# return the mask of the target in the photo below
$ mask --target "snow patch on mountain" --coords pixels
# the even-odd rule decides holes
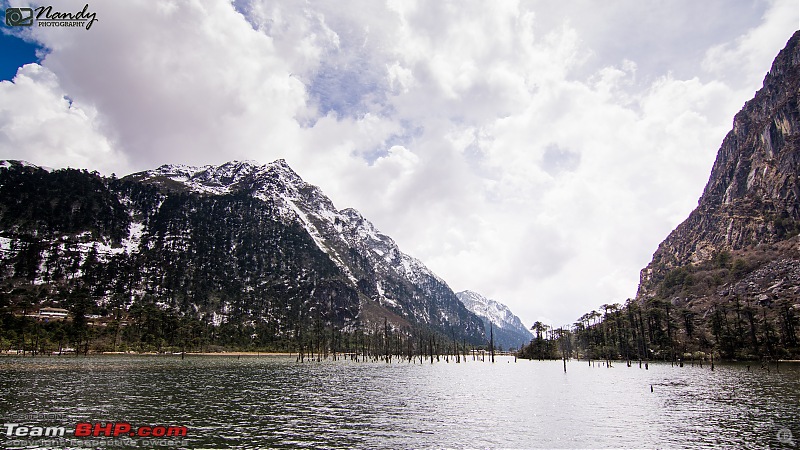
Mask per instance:
[[[53,168],[45,166],[40,166],[36,165],[24,160],[2,160],[0,163],[0,169],[8,168],[12,167],[16,165],[24,167],[31,167],[31,168],[44,170],[48,172],[53,172],[54,170]]]
[[[349,208],[337,210],[327,196],[317,187],[303,181],[289,166],[285,160],[279,159],[264,166],[252,161],[232,161],[219,166],[194,167],[185,165],[167,165],[139,174],[150,179],[166,178],[184,185],[193,191],[208,195],[223,195],[241,191],[248,191],[258,199],[275,202],[282,218],[295,221],[303,226],[320,249],[330,256],[337,265],[344,270],[351,282],[356,283],[356,279],[342,257],[330,243],[331,233],[324,230],[334,231],[349,247],[359,249],[372,263],[375,270],[390,270],[416,283],[429,276],[444,284],[445,283],[418,260],[400,251],[395,242],[389,237],[381,233],[355,209]],[[381,292],[381,299],[390,304],[397,304],[392,300],[386,299]],[[378,292],[383,290],[376,286]]]
[[[382,233],[356,210],[351,208],[337,210],[330,199],[317,187],[306,182],[294,172],[285,160],[281,159],[263,166],[251,161],[234,161],[218,166],[193,167],[184,165],[165,165],[153,170],[136,174],[137,178],[159,182],[169,180],[179,183],[192,191],[206,195],[224,195],[239,192],[245,192],[263,201],[274,204],[281,219],[301,225],[308,233],[316,244],[343,272],[353,285],[372,284],[373,300],[396,311],[432,320],[429,308],[418,305],[412,307],[408,302],[399,301],[395,293],[387,293],[388,288],[378,281],[388,274],[396,279],[406,280],[424,291],[437,290],[433,286],[439,284],[449,291],[446,283],[418,260],[402,252],[391,238]],[[369,266],[365,273],[361,263],[354,261],[353,249],[357,252],[359,258]],[[449,315],[442,310],[437,315],[447,319]],[[454,297],[451,302],[461,308]],[[425,296],[435,294],[427,291]]]
[[[507,306],[501,303],[483,296],[473,291],[465,290],[456,294],[459,300],[464,304],[466,308],[480,317],[485,322],[489,322],[494,325],[495,340],[498,341],[498,331],[506,332],[499,338],[504,342],[500,343],[502,347],[512,347],[516,348],[521,344],[529,342],[533,337],[532,333],[524,326],[519,318],[511,312]]]

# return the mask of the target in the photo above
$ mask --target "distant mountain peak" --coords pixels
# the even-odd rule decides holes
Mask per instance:
[[[479,316],[484,321],[487,335],[489,334],[489,323],[493,324],[496,345],[504,349],[511,348],[516,349],[529,342],[534,337],[517,316],[513,314],[507,306],[473,291],[465,290],[455,294],[467,309]]]

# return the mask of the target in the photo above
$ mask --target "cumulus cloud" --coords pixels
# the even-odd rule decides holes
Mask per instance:
[[[253,29],[246,20],[225,1],[152,3],[144,1],[93,3],[99,21],[89,30],[34,28],[34,37],[51,51],[41,63],[59,75],[61,85],[74,97],[98,109],[102,130],[114,138],[131,160],[132,169],[144,169],[156,164],[183,162],[192,164],[213,163],[250,156],[271,160],[290,148],[300,127],[297,119],[303,112],[307,96],[304,85],[292,75],[291,67],[277,54],[270,37]]]
[[[97,111],[92,106],[73,101],[59,83],[58,77],[48,69],[37,64],[29,64],[20,68],[12,81],[0,81],[0,157],[28,160],[49,167],[59,167],[88,168],[109,173],[126,166],[126,155],[116,149],[114,145],[98,128]]]
[[[41,164],[82,166],[121,174],[166,163],[211,164],[237,158],[269,161],[284,157],[308,181],[321,186],[340,208],[353,206],[457,289],[472,289],[509,304],[528,324],[538,319],[561,326],[603,303],[620,302],[635,294],[638,274],[658,244],[696,205],[715,155],[734,114],[750,96],[797,24],[797,11],[779,1],[732,5],[723,1],[695,2],[684,0],[656,6],[628,0],[602,5],[589,1],[544,4],[523,1],[481,2],[268,2],[263,0],[150,1],[92,3],[100,20],[89,30],[32,29],[30,37],[49,50],[41,65],[24,67],[13,83],[0,84],[0,149],[5,157],[25,158]],[[36,137],[47,145],[21,145],[25,133],[49,121],[61,124]],[[57,159],[67,126],[72,130],[73,151]]]
[[[771,0],[767,9],[762,14],[760,26],[752,28],[729,42],[724,42],[707,49],[702,67],[718,79],[739,85],[737,87],[760,87],[761,81],[775,56],[785,40],[787,30],[797,29],[800,25],[798,18],[798,3],[780,0]]]

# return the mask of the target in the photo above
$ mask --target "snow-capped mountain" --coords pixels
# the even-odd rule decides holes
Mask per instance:
[[[142,300],[219,325],[226,323],[262,324],[269,329],[260,333],[295,334],[307,323],[323,323],[349,330],[388,322],[394,329],[423,328],[482,345],[485,341],[481,320],[465,308],[448,285],[416,259],[402,252],[393,241],[354,209],[338,210],[319,188],[303,181],[283,159],[264,165],[248,161],[235,161],[216,166],[166,165],[118,179],[75,170],[46,171],[32,165],[12,161],[0,165],[0,189],[13,193],[0,200],[0,281],[27,280],[51,290],[63,285],[89,286],[101,306],[128,307]]]
[[[304,181],[281,159],[269,164],[259,165],[251,161],[234,161],[218,166],[194,167],[167,165],[154,170],[130,176],[144,182],[151,181],[164,185],[166,180],[182,184],[194,192],[209,195],[244,193],[275,205],[282,219],[300,224],[317,245],[344,273],[352,286],[383,307],[413,322],[418,322],[444,329],[456,327],[476,339],[480,339],[482,327],[463,307],[447,284],[416,259],[402,252],[391,238],[381,233],[354,208],[337,210],[329,198],[317,187]]]
[[[358,282],[350,271],[351,267],[340,253],[340,244],[355,248],[372,262],[373,267],[390,271],[420,283],[429,277],[441,283],[445,283],[423,265],[420,261],[402,252],[391,238],[381,233],[355,209],[349,208],[338,211],[331,201],[319,188],[304,181],[289,167],[285,160],[281,159],[263,166],[251,161],[232,161],[217,167],[211,166],[197,167],[166,165],[154,170],[131,175],[142,181],[154,181],[162,183],[166,179],[184,184],[193,191],[204,194],[219,195],[244,192],[264,201],[276,203],[281,218],[300,223],[314,240],[318,247],[337,263],[354,283]],[[377,297],[390,304],[396,303],[382,293]],[[376,290],[381,291],[380,284],[376,284]]]
[[[494,341],[496,346],[503,349],[518,349],[523,345],[529,343],[533,337],[532,333],[524,326],[519,318],[511,312],[507,306],[494,300],[485,297],[473,291],[466,290],[456,294],[459,300],[472,312],[479,316],[484,322],[487,336],[489,332],[490,323],[493,324]]]

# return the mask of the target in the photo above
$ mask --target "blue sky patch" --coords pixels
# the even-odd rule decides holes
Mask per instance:
[[[18,37],[4,33],[0,33],[0,49],[2,49],[2,55],[0,58],[0,80],[12,80],[16,74],[19,67],[29,63],[38,62],[39,60],[36,53],[41,47],[25,41]]]
[[[364,114],[377,104],[379,105],[385,103],[385,94],[383,89],[381,77],[371,72],[365,61],[358,61],[356,67],[339,68],[323,63],[321,68],[313,78],[308,89],[311,99],[318,105],[320,112],[323,116],[332,111],[340,117],[357,117]]]

